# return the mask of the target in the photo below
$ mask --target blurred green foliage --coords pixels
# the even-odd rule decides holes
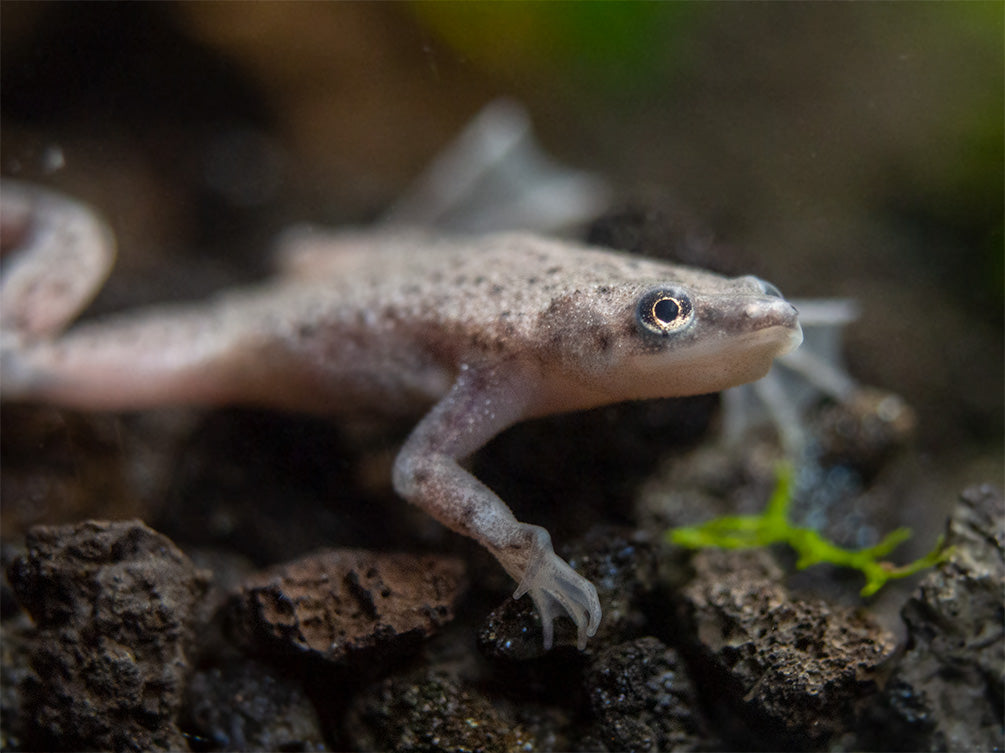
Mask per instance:
[[[826,563],[858,570],[865,576],[866,582],[860,593],[864,596],[872,596],[890,580],[904,578],[941,562],[949,553],[941,538],[930,552],[914,562],[899,566],[881,560],[912,534],[908,528],[897,528],[874,546],[860,550],[844,549],[825,539],[817,531],[792,525],[787,516],[792,498],[793,472],[791,466],[784,465],[779,469],[776,487],[764,512],[760,515],[719,517],[697,526],[674,528],[666,536],[671,543],[691,549],[707,548],[745,549],[786,543],[797,553],[797,569],[804,569],[816,564]]]
[[[673,53],[675,41],[687,37],[682,33],[703,11],[700,3],[632,2],[602,0],[595,2],[414,2],[409,5],[420,21],[473,64],[497,75],[552,78],[556,76],[572,79],[585,76],[582,85],[603,90],[626,86],[633,89],[660,77]]]

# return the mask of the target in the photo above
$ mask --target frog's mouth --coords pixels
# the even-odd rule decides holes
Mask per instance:
[[[799,346],[803,339],[802,330],[797,322],[790,325],[775,325],[762,328],[744,335],[696,345],[686,353],[681,353],[676,365],[676,373],[670,381],[675,383],[680,395],[699,394],[719,391],[760,379],[769,372],[775,359],[792,351]]]
[[[727,316],[721,316],[721,306],[703,321],[699,319],[693,328],[675,343],[669,339],[664,350],[630,358],[614,377],[611,389],[629,399],[688,396],[716,392],[760,379],[769,372],[775,359],[796,349],[804,339],[796,308],[782,299],[759,299],[753,302],[736,306]]]
[[[729,358],[728,350],[732,348],[740,358],[746,352],[751,354],[761,352],[768,358],[773,359],[794,351],[803,342],[803,334],[796,307],[785,299],[759,299],[733,311],[733,315],[728,319],[729,325],[723,324],[717,336],[710,332],[706,336],[708,343],[720,342],[723,352],[722,357]]]
[[[802,333],[798,318],[798,310],[794,305],[784,299],[772,298],[770,299],[759,299],[745,306],[734,320],[737,333],[747,329],[758,334],[768,333],[772,336],[779,336],[783,331],[788,333],[788,337],[784,338],[788,347],[787,353],[799,346],[802,340]]]
[[[801,326],[797,321],[794,326],[782,327],[773,329],[783,329],[787,336],[782,340],[783,344],[777,355],[780,356],[790,353],[798,348],[803,342],[803,334]]]

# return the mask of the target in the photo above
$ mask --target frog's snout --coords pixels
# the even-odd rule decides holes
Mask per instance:
[[[783,298],[773,296],[769,298],[763,298],[748,304],[744,313],[746,319],[753,330],[768,333],[773,337],[777,335],[779,342],[778,355],[783,355],[794,350],[801,344],[803,337],[797,309],[793,304]]]
[[[795,305],[784,299],[777,299],[770,304],[771,318],[777,319],[778,325],[785,328],[788,332],[788,337],[781,350],[780,356],[793,351],[803,342],[803,332],[798,318],[799,312]]]
[[[797,320],[790,332],[788,341],[779,355],[784,355],[797,349],[801,344],[803,340],[803,334],[801,326]],[[794,306],[792,310],[796,310]]]

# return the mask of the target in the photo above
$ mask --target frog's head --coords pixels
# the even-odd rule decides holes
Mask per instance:
[[[633,313],[636,340],[625,351],[618,373],[631,398],[692,395],[718,391],[759,379],[767,374],[776,358],[797,348],[803,339],[796,308],[785,300],[775,286],[751,276],[733,279],[719,279],[707,286],[677,282],[657,284],[637,295]]]
[[[551,320],[552,331],[561,333],[563,359],[572,383],[606,397],[607,401],[686,396],[715,392],[759,379],[767,374],[775,358],[793,350],[803,341],[796,308],[783,298],[776,287],[753,276],[727,278],[700,270],[668,266],[673,276],[637,278],[578,292],[568,300],[563,314],[564,327]]]

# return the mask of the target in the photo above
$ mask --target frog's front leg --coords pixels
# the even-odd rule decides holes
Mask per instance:
[[[553,619],[565,612],[577,624],[579,648],[585,648],[587,636],[594,636],[602,616],[596,588],[554,553],[549,534],[544,528],[519,522],[504,502],[458,464],[491,438],[526,415],[529,399],[525,374],[513,363],[499,367],[463,369],[451,390],[417,426],[398,455],[394,469],[394,485],[399,494],[419,506],[449,528],[477,540],[490,551],[519,585],[513,597],[517,598],[528,592],[540,613],[545,649],[552,647]]]

